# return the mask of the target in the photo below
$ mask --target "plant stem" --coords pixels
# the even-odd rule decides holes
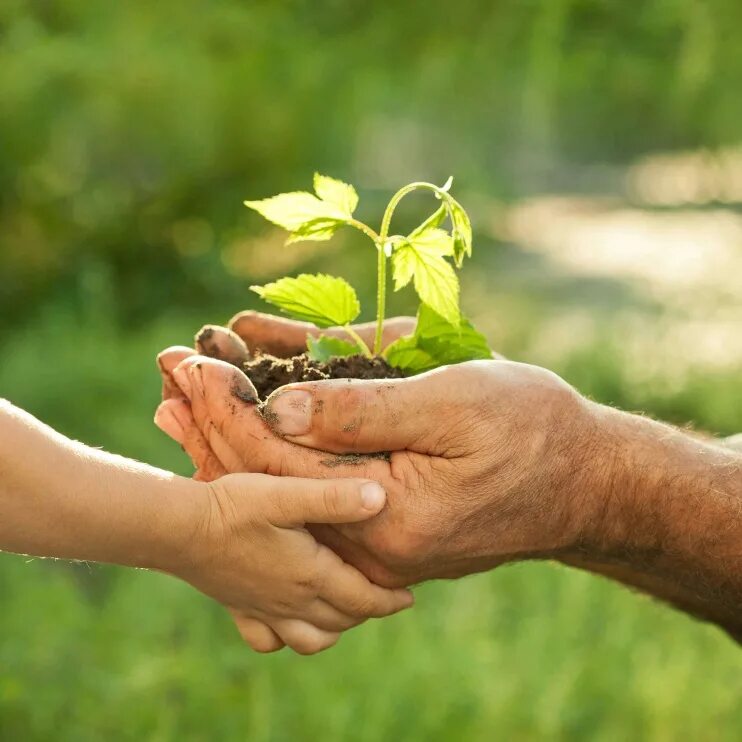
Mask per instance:
[[[377,318],[373,352],[375,355],[379,355],[382,349],[383,327],[385,312],[386,290],[386,260],[387,260],[383,242],[377,245],[378,256],[377,263]]]
[[[349,336],[354,340],[359,347],[363,355],[368,358],[372,358],[372,354],[368,346],[353,328],[349,325],[343,325],[344,329]]]
[[[402,188],[394,194],[387,206],[383,216],[381,227],[377,240],[378,259],[377,272],[378,285],[377,294],[377,315],[374,348],[374,354],[379,355],[382,349],[383,326],[385,315],[386,285],[386,265],[387,257],[385,251],[385,247],[393,214],[400,201],[407,195],[413,191],[423,189],[432,191],[441,198],[449,198],[448,193],[434,184],[423,182],[414,182]]]
[[[365,224],[355,219],[352,218],[347,220],[347,224],[357,229],[365,234],[377,244],[378,244],[380,238],[378,234],[372,229]]]
[[[383,248],[383,242],[379,234],[362,222],[352,218],[347,220],[348,224],[367,235],[374,243],[378,252],[378,258],[377,321],[377,329],[373,349],[373,353],[378,355],[381,350],[381,334],[383,327],[386,281],[386,258]],[[372,358],[372,354],[363,340],[349,326],[345,326],[346,330],[364,351],[364,355]]]

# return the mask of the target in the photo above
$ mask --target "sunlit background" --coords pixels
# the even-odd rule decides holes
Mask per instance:
[[[304,269],[339,273],[359,287],[366,319],[373,312],[373,254],[361,236],[343,233],[331,242],[283,247],[284,236],[244,209],[242,200],[308,187],[314,169],[354,183],[361,194],[360,216],[374,224],[391,192],[408,181],[454,179],[453,191],[473,215],[476,250],[462,273],[464,309],[504,355],[551,367],[592,398],[722,435],[742,431],[742,8],[737,0],[458,2],[318,2],[3,0],[0,17],[0,392],[73,438],[189,474],[185,455],[150,422],[160,393],[153,357],[164,345],[188,343],[201,323],[222,322],[239,309],[260,306],[247,285]],[[454,583],[421,586],[415,611],[355,630],[336,649],[315,658],[254,655],[241,644],[224,611],[168,577],[96,566],[60,564],[0,556],[0,739],[7,740],[515,740],[738,740],[742,735],[742,653],[721,633],[591,576],[544,564],[519,565]],[[430,212],[422,195],[400,214],[400,229]],[[411,312],[413,296],[394,295],[392,311]]]

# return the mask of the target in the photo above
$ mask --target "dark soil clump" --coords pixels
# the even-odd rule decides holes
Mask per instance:
[[[380,357],[368,358],[362,355],[332,358],[327,362],[313,361],[305,354],[286,359],[264,354],[242,363],[242,369],[254,385],[262,401],[278,388],[284,385],[302,381],[313,381],[331,379],[379,379],[402,378],[403,374]]]

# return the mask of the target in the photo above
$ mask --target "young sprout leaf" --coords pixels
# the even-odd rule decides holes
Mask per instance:
[[[338,221],[329,221],[325,219],[317,219],[304,223],[292,232],[286,242],[286,245],[305,240],[310,241],[320,241],[329,240],[343,223]]]
[[[414,334],[399,338],[387,347],[383,354],[388,363],[392,366],[398,368],[409,375],[415,375],[433,369],[439,365],[434,357],[419,347],[417,338]]]
[[[458,202],[451,197],[449,200],[450,212],[453,227],[452,231],[453,235],[453,256],[457,267],[461,267],[465,256],[470,257],[472,252],[472,229],[470,220],[467,214]]]
[[[344,213],[347,218],[351,217],[358,203],[358,196],[354,187],[339,180],[316,173],[314,175],[314,188],[317,195],[322,201],[335,205]]]
[[[340,207],[335,204],[323,201],[311,193],[298,191],[298,192],[285,193],[258,201],[244,201],[245,205],[255,210],[269,221],[289,231],[297,230],[304,224],[318,220],[333,221],[343,221],[347,216]]]
[[[395,291],[398,291],[414,279],[415,290],[422,302],[426,303],[453,325],[459,326],[459,286],[458,279],[451,264],[445,260],[445,256],[452,256],[454,247],[452,237],[444,230],[437,228],[429,228],[421,232],[416,231],[397,244],[392,255],[392,263]]]
[[[314,184],[316,195],[302,191],[286,193],[262,200],[244,202],[246,206],[256,211],[269,221],[291,232],[287,244],[302,240],[320,241],[329,239],[337,229],[350,219],[358,203],[358,197],[354,187],[332,178],[315,173]]]
[[[262,286],[249,287],[267,301],[294,318],[311,322],[320,327],[349,324],[360,314],[360,307],[355,290],[343,279],[323,274],[302,274],[295,278],[287,277]]]
[[[410,234],[410,238],[415,237],[427,231],[427,230],[439,227],[443,222],[448,214],[448,210],[445,204],[441,204],[439,208]]]
[[[461,317],[461,321],[458,327],[452,325],[428,306],[421,304],[418,313],[418,319],[416,333],[420,347],[437,359],[439,365],[457,363],[471,360],[492,359],[492,352],[485,337],[475,329],[472,323],[466,317]]]
[[[316,338],[308,334],[307,341],[308,356],[313,360],[320,362],[326,362],[333,357],[345,357],[362,353],[362,349],[355,343],[338,338],[322,335]]]
[[[415,332],[396,341],[386,348],[384,356],[390,364],[408,373],[415,374],[440,366],[474,360],[492,358],[492,352],[485,337],[475,329],[469,320],[462,316],[459,328],[452,325],[425,304],[421,304]]]
[[[491,352],[484,337],[459,313],[459,279],[454,271],[472,251],[472,229],[468,215],[450,192],[452,177],[440,188],[428,183],[414,182],[398,190],[387,205],[378,233],[352,217],[358,204],[358,196],[353,186],[331,177],[314,173],[314,193],[299,191],[244,203],[275,224],[289,231],[289,243],[301,240],[328,240],[344,223],[353,226],[370,237],[377,251],[377,311],[374,349],[378,352],[381,347],[386,296],[387,259],[391,259],[395,291],[413,283],[420,302],[416,332],[398,340],[387,348],[384,355],[391,364],[409,373],[418,373],[441,365],[491,357]],[[343,326],[351,341],[327,336],[307,337],[309,356],[317,361],[358,353],[371,357],[371,350],[349,325],[361,313],[356,293],[343,279],[321,274],[316,275],[302,274],[295,278],[283,278],[267,285],[250,287],[263,298],[293,317],[311,322],[320,327]],[[403,197],[419,189],[432,190],[441,202],[439,208],[407,236],[389,235],[389,227],[394,211]],[[442,227],[448,219],[451,225],[450,232]]]

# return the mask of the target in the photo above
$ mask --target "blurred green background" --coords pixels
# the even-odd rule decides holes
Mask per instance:
[[[259,304],[246,286],[288,272],[319,269],[342,274],[359,288],[367,319],[372,315],[372,255],[361,237],[347,233],[328,243],[282,246],[283,237],[241,206],[242,200],[308,187],[314,169],[354,182],[361,193],[360,216],[374,223],[391,191],[412,180],[456,178],[453,191],[473,214],[476,254],[463,270],[464,308],[505,355],[551,367],[593,398],[723,435],[742,431],[742,43],[742,6],[735,0],[652,0],[642,3],[578,0],[483,2],[316,2],[3,0],[0,11],[0,393],[74,438],[184,473],[191,471],[182,453],[150,421],[160,393],[153,357],[165,345],[190,342],[197,327]],[[591,576],[544,564],[524,564],[453,583],[422,586],[415,611],[350,632],[336,649],[314,658],[254,655],[241,644],[223,610],[166,576],[90,565],[68,565],[0,555],[0,740],[535,740],[739,740],[742,736],[742,654],[722,633]],[[423,196],[399,216],[402,224],[430,212]],[[413,297],[393,296],[392,311],[411,312]]]

